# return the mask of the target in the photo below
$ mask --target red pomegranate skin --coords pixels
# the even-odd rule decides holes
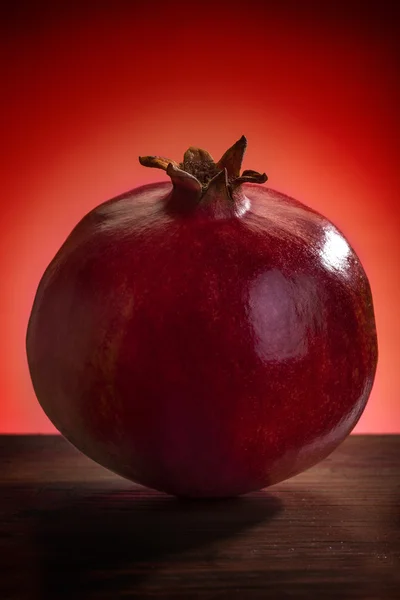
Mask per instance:
[[[377,340],[370,286],[359,259],[342,234],[326,218],[297,201],[271,189],[251,183],[242,183],[240,211],[223,215],[213,209],[180,210],[170,204],[175,189],[168,181],[143,186],[95,208],[76,226],[46,270],[37,292],[27,332],[27,351],[31,377],[40,404],[57,429],[82,452],[110,470],[143,485],[181,497],[222,497],[238,495],[269,486],[303,471],[327,456],[350,433],[362,414],[372,387],[377,361]]]

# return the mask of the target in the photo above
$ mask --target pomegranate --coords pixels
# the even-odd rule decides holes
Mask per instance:
[[[155,156],[140,157],[141,165],[164,169],[172,180],[145,185],[97,206],[78,223],[46,270],[36,293],[27,333],[27,353],[32,381],[41,406],[59,431],[82,452],[110,470],[143,485],[181,497],[219,497],[239,495],[274,484],[307,469],[328,455],[351,431],[362,414],[371,390],[377,363],[377,339],[370,286],[361,263],[341,232],[326,218],[292,198],[264,186],[267,176],[248,169],[239,174],[247,142],[243,135],[216,163],[205,150],[189,147],[181,163]]]

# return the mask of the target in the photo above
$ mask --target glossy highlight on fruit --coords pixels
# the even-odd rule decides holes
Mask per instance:
[[[140,157],[141,165],[164,169],[172,180],[145,185],[97,206],[78,223],[46,270],[37,291],[27,331],[27,354],[32,381],[41,406],[59,431],[82,452],[110,470],[143,485],[181,497],[229,497],[260,489],[299,473],[326,457],[349,434],[362,414],[372,388],[377,362],[377,339],[370,286],[359,259],[341,232],[326,218],[296,200],[264,186],[267,176],[251,170],[240,171],[247,142],[243,135],[216,163],[207,151],[190,146],[181,163],[155,156]]]

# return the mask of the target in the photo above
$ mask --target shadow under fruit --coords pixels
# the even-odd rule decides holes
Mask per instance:
[[[339,230],[326,218],[297,201],[262,185],[267,176],[250,170],[240,171],[247,140],[243,136],[216,163],[205,150],[189,147],[181,164],[161,157],[140,157],[141,164],[166,170],[172,181],[145,185],[98,206],[79,222],[46,270],[37,291],[27,332],[27,351],[31,377],[39,401],[51,421],[69,441],[95,461],[125,477],[170,494],[189,497],[219,497],[239,495],[271,485],[296,474],[323,459],[350,433],[361,415],[371,390],[377,362],[377,339],[370,286],[359,259]]]

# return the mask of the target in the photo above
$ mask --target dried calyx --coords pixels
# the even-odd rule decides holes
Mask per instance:
[[[190,147],[185,153],[181,163],[159,156],[149,156],[139,157],[139,161],[143,166],[164,169],[170,177],[173,184],[173,195],[177,201],[185,192],[186,199],[191,198],[196,205],[208,206],[217,205],[226,209],[233,208],[240,196],[239,189],[242,183],[248,182],[261,184],[268,180],[266,175],[252,170],[245,170],[240,174],[243,158],[247,145],[247,139],[243,135],[232,147],[227,150],[219,161],[215,162],[208,152],[196,147]]]

